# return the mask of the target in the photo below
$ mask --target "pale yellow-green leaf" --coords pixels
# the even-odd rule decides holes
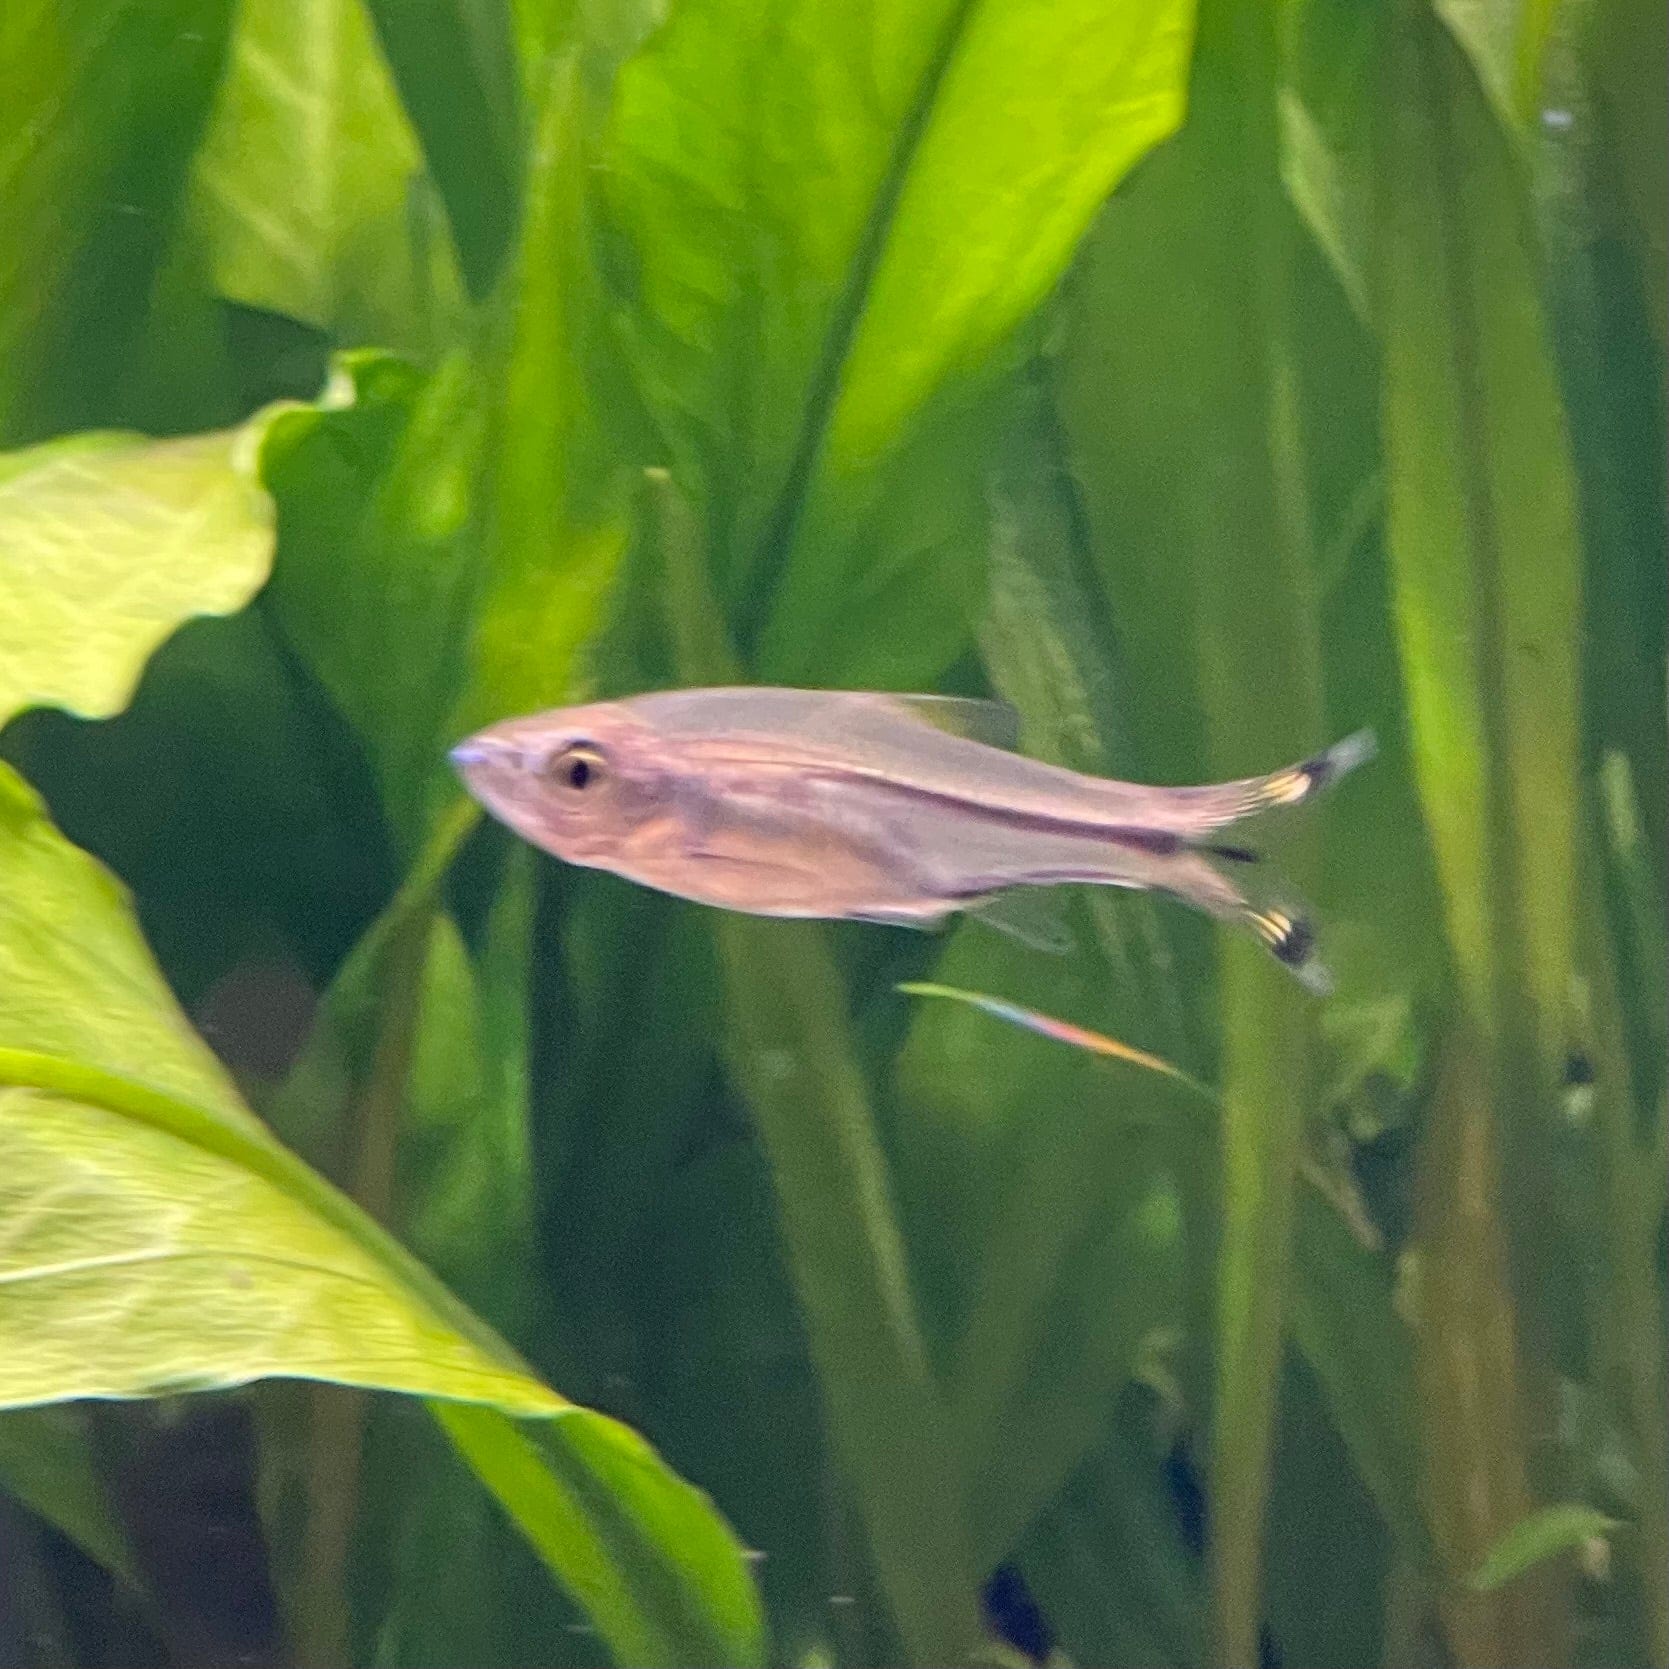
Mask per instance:
[[[258,1129],[222,1068],[179,1012],[145,945],[122,889],[98,863],[62,838],[29,785],[0,763],[0,1048],[26,1049],[129,1076],[177,1098],[208,1108],[242,1129]]]
[[[268,575],[274,544],[272,506],[254,474],[259,430],[253,426],[165,441],[118,433],[85,434],[0,456],[0,724],[28,706],[56,705],[90,717],[108,716],[126,705],[150,653],[187,618],[234,612],[248,601]]]
[[[96,862],[61,838],[26,785],[0,766],[0,1406],[237,1383],[268,1374],[321,1378],[494,1403],[517,1412],[554,1412],[566,1406],[391,1239],[268,1135],[187,1023],[151,962],[123,894]]]
[[[0,1406],[89,1396],[131,1396],[235,1384],[270,1375],[331,1380],[436,1396],[485,1401],[522,1413],[556,1412],[562,1400],[461,1333],[412,1291],[376,1249],[319,1213],[290,1179],[261,1174],[256,1153],[216,1151],[179,1129],[164,1129],[126,1109],[14,1088],[0,1095]],[[13,1070],[0,1056],[0,1077]]]

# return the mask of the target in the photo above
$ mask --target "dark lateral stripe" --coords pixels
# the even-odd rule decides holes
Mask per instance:
[[[1158,855],[1173,855],[1182,850],[1184,844],[1180,836],[1172,831],[1132,826],[1112,826],[1103,828],[1099,831],[1110,844],[1120,845]]]
[[[1180,833],[1131,825],[1108,824],[1092,814],[1078,816],[1038,812],[938,789],[886,774],[824,766],[805,769],[802,775],[841,782],[850,781],[904,798],[942,807],[959,815],[1030,833],[1072,835],[1162,856],[1177,854],[1190,844]]]

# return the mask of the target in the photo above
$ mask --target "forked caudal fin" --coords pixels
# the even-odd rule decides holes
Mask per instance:
[[[1372,731],[1362,729],[1313,758],[1294,766],[1245,783],[1241,817],[1254,815],[1265,810],[1305,803],[1376,753],[1376,742]],[[1254,931],[1267,950],[1312,991],[1325,996],[1334,988],[1331,975],[1317,954],[1316,934],[1311,915],[1289,899],[1259,900],[1242,896],[1240,918]],[[1221,846],[1209,848],[1219,856],[1241,859],[1242,849]]]

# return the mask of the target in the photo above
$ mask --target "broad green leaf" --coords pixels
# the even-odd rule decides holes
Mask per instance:
[[[752,1580],[733,1538],[701,1493],[670,1474],[647,1444],[629,1429],[594,1415],[552,1426],[518,1426],[492,1409],[451,1403],[435,1407],[441,1425],[565,1585],[593,1618],[618,1662],[660,1669],[706,1666],[710,1669],[751,1669],[765,1661],[762,1621]]]
[[[439,805],[456,790],[445,762],[447,719],[464,674],[463,633],[475,577],[476,548],[469,521],[481,441],[482,405],[471,360],[457,354],[428,378],[387,354],[363,350],[339,357],[332,380],[346,391],[331,409],[298,411],[276,422],[263,459],[263,475],[277,506],[279,552],[267,601],[282,632],[360,738],[373,766],[393,830],[407,862],[415,855]]]
[[[445,219],[432,211],[418,146],[398,99],[362,0],[240,0],[230,60],[194,170],[193,217],[217,290],[229,300],[287,315],[328,333],[343,347],[366,339],[394,348],[428,349],[456,298],[457,278]]]
[[[178,1101],[215,1109],[245,1134],[259,1130],[213,1055],[183,1020],[150,957],[122,889],[96,862],[69,844],[53,828],[35,794],[8,768],[0,765],[0,1047],[32,1051],[138,1081]]]
[[[12,1406],[91,1395],[134,1396],[235,1384],[265,1376],[315,1378],[492,1405],[512,1413],[564,1416],[547,1439],[524,1438],[496,1416],[457,1421],[474,1463],[563,1579],[589,1603],[627,1661],[639,1640],[659,1638],[654,1663],[756,1661],[757,1627],[746,1569],[711,1511],[622,1426],[574,1407],[539,1383],[497,1337],[370,1219],[274,1141],[244,1107],[171,1002],[115,889],[96,864],[55,835],[26,786],[7,773],[0,810],[0,1082],[0,1220],[7,1221],[5,1301],[0,1304],[0,1402]],[[706,1541],[686,1583],[667,1549],[695,1535]],[[542,1444],[555,1482],[520,1481]]]
[[[492,387],[478,513],[483,549],[481,582],[473,617],[469,680],[454,727],[460,734],[487,721],[571,700],[582,673],[580,654],[596,631],[628,541],[625,506],[614,480],[619,462],[602,443],[597,404],[627,405],[624,381],[602,347],[606,324],[599,281],[589,259],[585,193],[592,152],[595,103],[571,58],[552,61],[537,88],[521,233],[503,289],[498,333],[478,373]]]
[[[91,723],[48,708],[21,715],[4,731],[0,752],[34,785],[75,843],[95,853],[141,900],[147,938],[175,993],[251,1096],[282,1079],[311,1007],[308,987],[324,981],[383,902],[392,883],[390,854],[374,787],[355,739],[299,666],[260,601],[234,615],[189,622],[154,654],[128,708],[111,719]],[[267,986],[267,995],[250,1003],[239,997],[253,979]]]
[[[429,1279],[350,1206],[254,1129],[133,1080],[45,1055],[8,1048],[0,1054],[0,1079],[11,1086],[0,1103],[6,1182],[0,1210],[14,1227],[6,1261],[8,1294],[0,1320],[6,1338],[0,1402],[12,1407],[84,1396],[144,1396],[238,1384],[266,1376],[310,1378],[491,1402],[519,1413],[552,1413],[566,1405],[532,1379]]]
[[[0,456],[0,725],[28,706],[53,705],[89,716],[107,716],[127,705],[150,653],[186,619],[241,609],[266,579],[274,546],[272,507],[257,478],[257,459],[267,419],[261,415],[234,431],[166,440],[121,434],[83,435]]]
[[[444,198],[462,271],[474,296],[484,295],[505,253],[513,231],[523,168],[518,76],[511,37],[511,5],[505,0],[368,0],[377,35],[439,191]]]
[[[0,1488],[62,1533],[107,1570],[137,1587],[138,1579],[132,1551],[111,1506],[95,1460],[82,1410],[51,1407],[34,1409],[11,1409],[0,1415]]]
[[[955,408],[1009,333],[1052,285],[1100,200],[1137,157],[1176,125],[1190,11],[1180,4],[1139,11],[936,2],[856,11],[794,1],[762,10],[719,0],[683,6],[621,74],[604,174],[610,207],[629,245],[627,327],[641,394],[660,429],[663,460],[697,511],[723,595],[742,609],[743,650],[775,679],[887,676],[896,686],[931,678],[961,647],[980,588],[967,543],[979,494],[966,460],[990,441]],[[946,486],[920,476],[952,471]]]
[[[232,0],[91,0],[68,8],[49,0],[10,0],[0,15],[0,445],[14,445],[78,426],[132,419],[113,411],[149,301],[149,287],[175,221],[190,161],[224,57]]]
[[[1593,1508],[1579,1503],[1562,1503],[1540,1508],[1514,1526],[1491,1549],[1480,1566],[1468,1578],[1468,1585],[1477,1591],[1487,1591],[1506,1584],[1536,1564],[1566,1552],[1579,1550],[1596,1539],[1603,1540],[1620,1527],[1617,1520]]]
[[[120,892],[96,864],[56,835],[29,789],[8,772],[0,786],[0,1046],[4,1051],[4,1207],[9,1223],[0,1400],[12,1406],[89,1395],[136,1395],[285,1374],[492,1400],[528,1413],[564,1408],[418,1266],[265,1133],[176,1008],[151,963]]]

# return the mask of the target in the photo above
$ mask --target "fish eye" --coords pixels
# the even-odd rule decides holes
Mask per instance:
[[[590,744],[581,742],[564,749],[553,761],[551,771],[558,782],[573,791],[584,791],[597,783],[605,770],[605,762],[601,753]]]

